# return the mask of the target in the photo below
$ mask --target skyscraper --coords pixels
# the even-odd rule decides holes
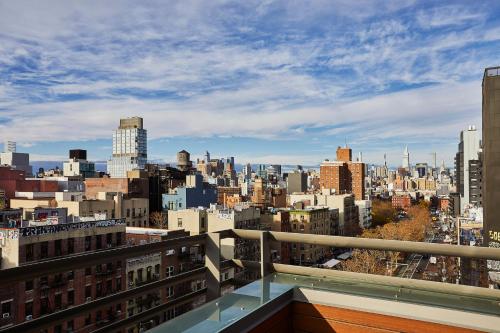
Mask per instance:
[[[500,167],[500,105],[500,66],[493,68],[486,68],[484,73],[482,87],[482,135],[483,153],[482,174],[483,180],[482,195],[484,214],[484,242],[485,246],[496,247],[500,247]]]
[[[107,170],[111,177],[120,178],[127,177],[127,172],[136,169],[144,169],[147,159],[147,132],[143,127],[143,119],[139,117],[133,117],[131,118],[120,119],[120,125],[117,130],[113,133],[113,151],[111,160],[108,161],[107,166]]]
[[[479,135],[476,129],[476,127],[471,125],[468,129],[461,132],[460,137],[460,142],[458,146],[458,152],[455,159],[456,178],[457,190],[460,194],[460,202],[461,212],[463,212],[466,206],[470,204],[480,206],[481,202],[480,183],[481,179],[478,167],[480,164],[479,156],[480,150],[480,144]]]
[[[410,162],[409,155],[408,146],[405,146],[405,147],[403,155],[402,168],[407,169],[405,170],[410,170]]]

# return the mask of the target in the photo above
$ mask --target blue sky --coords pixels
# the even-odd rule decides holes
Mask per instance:
[[[409,145],[412,162],[430,161],[432,152],[437,152],[438,160],[451,164],[456,149],[460,130],[481,123],[481,81],[484,68],[499,65],[500,35],[500,3],[496,1],[311,1],[16,1],[0,0],[0,140],[17,140],[18,150],[32,153],[31,160],[62,160],[70,148],[85,148],[92,160],[106,160],[111,154],[111,136],[121,117],[141,115],[148,130],[149,159],[173,161],[178,150],[187,149],[196,158],[208,149],[215,156],[235,156],[238,162],[298,164],[312,165],[334,156],[336,147],[347,141],[356,155],[362,150],[365,162],[381,163],[385,152],[391,165],[399,165],[404,145]]]

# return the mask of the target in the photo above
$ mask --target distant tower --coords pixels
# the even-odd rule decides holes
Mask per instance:
[[[210,162],[210,154],[207,150],[206,152],[205,155],[205,163],[209,164],[208,163]]]
[[[436,159],[437,155],[436,152],[433,152],[433,169],[437,169],[437,164]]]
[[[384,166],[387,167],[387,164],[386,153],[384,153]]]
[[[6,141],[4,145],[4,152],[10,152],[15,153],[16,151],[16,142],[12,141]]]
[[[112,157],[107,164],[107,170],[112,178],[127,178],[127,172],[136,169],[144,169],[147,159],[147,131],[143,126],[143,119],[140,117],[132,117],[120,119],[120,124],[117,130],[114,131],[113,136]]]
[[[362,152],[359,152],[358,155],[358,162],[362,162]]]
[[[407,170],[411,169],[410,168],[410,164],[409,155],[408,146],[406,145],[404,150],[403,157],[402,167]]]

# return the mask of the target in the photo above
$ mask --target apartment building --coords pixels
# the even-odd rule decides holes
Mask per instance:
[[[6,327],[90,301],[119,291],[124,289],[124,272],[121,261],[111,261],[105,264],[86,267],[63,273],[39,277],[29,281],[14,283],[9,286],[3,286],[0,290],[0,300],[1,308],[0,327]],[[9,268],[61,256],[81,253],[125,245],[125,221],[120,219],[110,219],[101,221],[45,225],[33,227],[9,228],[0,228],[2,255],[1,269]],[[65,323],[54,326],[49,333],[77,331],[82,332],[89,332],[121,316],[125,304],[117,303],[102,308],[98,308],[84,316],[77,317]]]

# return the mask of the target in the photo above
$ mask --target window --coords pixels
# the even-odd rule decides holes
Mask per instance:
[[[34,244],[27,244],[25,247],[26,256],[26,260],[27,262],[35,260],[34,259]]]
[[[43,287],[48,286],[48,277],[46,276],[42,276],[44,277],[40,277],[40,287]]]
[[[137,278],[139,282],[142,282],[143,278],[143,269],[141,268],[137,270]]]
[[[148,266],[147,269],[146,273],[146,277],[147,281],[151,281],[152,277],[152,266]]]
[[[120,291],[122,287],[121,286],[121,277],[117,277],[116,280],[116,290],[119,291]]]
[[[112,245],[112,235],[113,237],[112,233],[108,233],[106,236],[106,245],[107,247],[111,247]]]
[[[205,228],[205,219],[203,216],[201,219],[201,228]]]
[[[54,300],[55,310],[60,310],[62,307],[62,294],[60,293],[56,294],[55,295]]]
[[[174,266],[168,266],[166,269],[166,277],[169,277],[174,275]]]
[[[25,291],[29,291],[33,290],[33,280],[27,280],[29,281],[25,281]]]
[[[85,285],[85,297],[88,298],[92,297],[92,287],[91,285],[87,285],[86,287]]]
[[[69,271],[67,275],[67,279],[69,280],[73,280],[74,278],[74,271]]]
[[[114,281],[110,280],[107,280],[106,283],[106,292],[107,294],[111,294],[113,292],[112,283]]]
[[[155,267],[155,275],[156,273],[159,277],[160,271],[160,264],[156,264]]]
[[[128,274],[128,278],[129,282],[133,282],[134,276],[134,271],[129,271]]]
[[[181,228],[182,226],[182,218],[178,218],[177,221],[178,227]]]
[[[62,242],[59,238],[59,240],[55,240],[54,245],[55,243],[55,255],[57,256],[61,256],[62,254]]]
[[[86,269],[85,267],[85,275],[88,276],[92,274],[92,270],[91,267],[87,267]]]
[[[117,246],[123,245],[122,244],[122,234],[120,233],[116,233],[116,240]]]
[[[116,262],[116,266],[117,268],[121,268],[122,267],[122,263],[121,260],[119,260]]]
[[[85,321],[85,326],[86,326],[90,325],[92,321],[91,315],[90,313],[86,316]]]
[[[67,294],[67,300],[68,306],[74,305],[74,290],[69,290]]]
[[[130,217],[130,209],[127,209],[126,213],[126,217]]]
[[[101,297],[102,297],[102,284],[103,283],[99,282],[97,283],[96,284],[96,298]]]
[[[25,303],[25,316],[33,316],[33,301],[30,301]]]
[[[85,239],[85,251],[90,251],[91,249],[91,236],[86,236]]]
[[[73,332],[74,328],[74,322],[75,321],[71,320],[67,322],[67,332]]]
[[[96,235],[96,249],[101,249],[102,247],[102,239],[101,235]]]
[[[11,300],[9,300],[1,303],[2,315],[9,316],[10,316],[11,310]]]
[[[40,314],[43,315],[47,314],[49,312],[48,299],[47,297],[44,297],[40,299]]]
[[[75,250],[74,249],[74,238],[69,238],[68,241],[68,254],[73,254]]]
[[[166,293],[167,297],[173,297],[174,293],[174,287],[172,286],[170,286],[166,288]]]
[[[62,325],[58,324],[60,325],[56,325],[54,328],[54,333],[62,333]]]
[[[40,256],[42,259],[47,258],[48,258],[48,243],[47,241],[39,243],[41,247],[40,252]]]

